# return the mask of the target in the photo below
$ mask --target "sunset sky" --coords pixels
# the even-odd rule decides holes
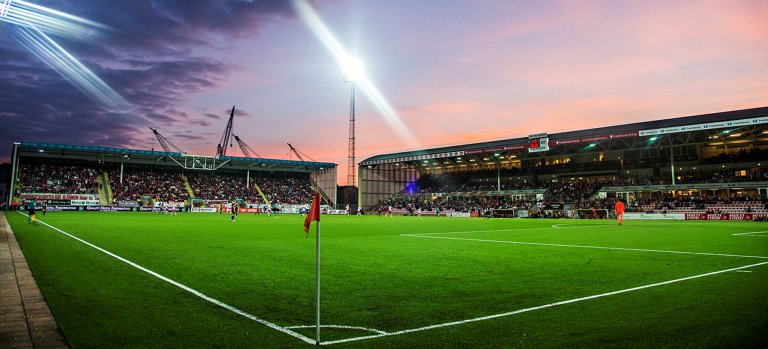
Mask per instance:
[[[364,94],[357,94],[357,160],[384,153],[525,136],[532,133],[565,131],[768,105],[768,1],[494,1],[398,0],[388,1],[339,0],[311,2],[313,8],[342,45],[365,64],[365,72],[415,138],[417,144],[404,140]],[[287,159],[287,141],[316,160],[339,163],[340,185],[346,176],[350,84],[344,82],[340,67],[288,1],[74,1],[32,1],[109,26],[100,35],[82,38],[50,36],[129,103],[129,109],[92,99],[20,44],[14,23],[0,23],[0,162],[8,161],[13,141],[26,141],[160,149],[146,125],[153,126],[188,153],[213,155],[231,107],[237,105],[233,131],[265,158]]]

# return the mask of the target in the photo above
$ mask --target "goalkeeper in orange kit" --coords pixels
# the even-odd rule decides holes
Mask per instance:
[[[623,225],[623,218],[625,207],[624,203],[619,199],[617,199],[615,206],[615,210],[617,217],[618,223],[619,225]]]

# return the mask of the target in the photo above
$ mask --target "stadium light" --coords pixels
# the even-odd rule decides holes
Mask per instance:
[[[358,59],[354,58],[350,58],[342,63],[342,67],[344,75],[345,81],[350,82],[355,82],[363,77],[364,77],[364,66],[363,62]]]
[[[292,4],[300,18],[306,24],[336,62],[341,67],[350,66],[349,62],[354,62],[355,60],[340,43],[325,24],[320,18],[308,1],[304,0],[292,0]],[[362,74],[356,77],[355,86],[359,88],[389,125],[408,146],[414,148],[418,148],[419,144],[414,136],[394,109],[379,90],[373,83],[369,76],[360,70]]]

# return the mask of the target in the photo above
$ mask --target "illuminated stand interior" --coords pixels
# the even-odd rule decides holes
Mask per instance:
[[[358,167],[359,203],[368,210],[382,200],[419,193],[414,184],[422,175],[459,172],[486,171],[517,173],[514,177],[534,182],[541,182],[590,176],[672,177],[673,184],[652,187],[658,191],[673,191],[702,190],[701,186],[691,186],[674,182],[683,172],[700,170],[749,171],[740,167],[767,167],[766,161],[744,164],[692,165],[700,160],[737,152],[742,149],[768,150],[768,107],[748,109],[550,134],[546,133],[533,134],[528,137],[380,155],[363,160]],[[504,197],[512,199],[539,200],[545,192],[540,189],[514,190],[500,190],[504,179],[498,175],[487,183],[498,189],[478,192],[424,193],[418,196],[427,199],[448,196],[463,198],[472,197]],[[606,187],[598,194],[602,196],[630,197],[641,192],[644,188]],[[753,183],[751,189],[760,195],[768,194],[768,183]],[[580,168],[579,172],[567,172],[576,167]],[[711,185],[713,191],[720,190]]]

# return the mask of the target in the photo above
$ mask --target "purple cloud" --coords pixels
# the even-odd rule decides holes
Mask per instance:
[[[11,24],[0,25],[0,88],[1,122],[15,127],[0,127],[0,143],[9,144],[13,141],[34,141],[128,147],[132,146],[145,147],[153,137],[145,128],[148,123],[163,129],[178,128],[188,124],[210,126],[210,122],[193,120],[187,111],[177,108],[193,94],[215,88],[231,74],[235,66],[216,58],[217,43],[227,43],[221,38],[257,35],[264,23],[275,17],[287,17],[293,15],[288,1],[146,1],[112,2],[72,1],[67,2],[43,1],[39,4],[108,25],[115,31],[105,32],[99,42],[79,42],[53,37],[60,44],[134,106],[134,111],[115,111],[88,98],[40,61],[9,38]],[[0,161],[8,161],[10,154],[9,147],[0,147]],[[209,119],[219,119],[224,117],[207,113]],[[243,110],[237,115],[248,115]]]

